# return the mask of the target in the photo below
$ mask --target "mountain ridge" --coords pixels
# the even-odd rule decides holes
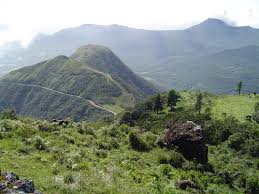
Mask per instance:
[[[117,25],[110,26],[94,25],[85,25],[77,27],[65,29],[48,36],[42,37],[36,41],[31,43],[26,49],[14,53],[10,53],[4,57],[0,58],[0,63],[6,64],[8,62],[18,64],[21,66],[43,61],[49,58],[59,55],[71,56],[76,49],[86,44],[100,45],[111,48],[116,55],[120,56],[121,60],[127,64],[133,71],[145,78],[151,80],[154,84],[158,84],[166,87],[174,85],[175,81],[169,78],[174,74],[181,74],[181,72],[176,72],[170,68],[167,69],[170,59],[183,58],[191,64],[196,62],[189,59],[204,56],[209,56],[227,49],[235,49],[254,44],[259,46],[259,29],[244,26],[242,27],[232,26],[223,21],[216,19],[209,19],[185,30],[162,30],[158,31],[154,30],[135,29]],[[177,81],[186,83],[192,81],[186,77]],[[210,91],[218,90],[221,86],[214,84]],[[170,66],[176,66],[178,60],[170,62]],[[152,75],[155,68],[158,72],[156,76]],[[189,77],[193,77],[192,71],[188,71]],[[248,75],[244,81],[249,80],[249,75]],[[162,71],[168,71],[166,75]],[[182,86],[180,89],[184,89]]]
[[[0,110],[7,106],[21,106],[28,113],[38,111],[31,108],[27,111],[26,104],[30,101],[36,101],[40,104],[35,106],[41,109],[45,109],[46,112],[55,112],[51,109],[51,104],[57,102],[45,102],[41,104],[41,96],[47,95],[51,90],[53,97],[58,95],[53,93],[59,93],[57,99],[62,98],[61,94],[65,95],[68,97],[78,98],[79,102],[87,101],[88,105],[81,105],[82,107],[91,105],[100,112],[101,110],[100,118],[106,115],[114,114],[114,111],[106,108],[105,105],[119,106],[123,108],[132,106],[140,100],[150,95],[155,93],[159,90],[141,78],[138,77],[108,48],[96,45],[83,46],[83,54],[77,50],[74,54],[78,59],[61,55],[49,60],[44,61],[32,66],[27,66],[9,73],[1,78],[0,92],[10,96],[10,99],[0,98]],[[69,101],[65,105],[69,111],[64,115],[76,118],[78,117],[77,113],[71,113],[73,109]],[[87,114],[94,118],[91,112],[82,114],[84,119],[87,119]],[[39,92],[31,96],[27,96],[35,89]],[[120,78],[120,75],[128,75],[127,79]],[[102,68],[96,68],[100,66],[103,67],[107,65],[108,69]],[[22,89],[26,86],[31,88]],[[83,57],[90,56],[90,59]],[[131,82],[127,80],[136,80]],[[21,85],[15,85],[16,82]],[[81,58],[86,60],[80,61]],[[24,92],[24,96],[20,95]],[[40,111],[36,115],[40,115]],[[89,62],[94,61],[94,64]],[[21,111],[18,107],[18,112]],[[10,85],[7,83],[14,83]],[[58,107],[57,113],[60,109]],[[109,114],[106,113],[108,109]],[[80,113],[78,113],[80,118]]]

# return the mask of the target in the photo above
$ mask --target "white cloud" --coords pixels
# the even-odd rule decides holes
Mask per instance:
[[[4,42],[16,39],[22,40],[23,44],[28,44],[32,37],[39,32],[45,32],[50,33],[63,28],[89,23],[96,24],[119,24],[138,28],[161,29],[190,25],[201,21],[209,17],[215,17],[224,16],[224,18],[239,25],[250,25],[254,27],[258,27],[259,15],[259,2],[256,0],[199,0],[192,1],[188,0],[21,0],[0,0],[0,24],[6,24],[9,26],[8,33],[4,32],[0,32],[0,44]]]

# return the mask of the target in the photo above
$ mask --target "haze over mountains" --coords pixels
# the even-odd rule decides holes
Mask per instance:
[[[112,115],[113,111],[105,107],[105,105],[111,107],[119,107],[123,108],[132,106],[140,100],[159,91],[144,79],[137,76],[109,49],[101,46],[93,45],[88,45],[79,48],[69,57],[61,55],[49,60],[41,62],[35,65],[19,69],[8,74],[0,79],[0,109],[11,107],[15,108],[19,114],[28,115],[35,117],[48,119],[69,117],[77,121],[81,119],[85,119],[89,120],[106,117]]]
[[[135,29],[117,25],[106,26],[94,25],[83,25],[78,27],[65,29],[51,35],[40,35],[33,40],[27,48],[7,52],[6,55],[0,58],[0,64],[20,64],[21,66],[33,64],[59,55],[70,55],[77,48],[83,45],[90,44],[96,44],[106,46],[110,48],[131,68],[136,72],[145,78],[161,85],[167,88],[190,89],[202,89],[214,92],[231,92],[237,83],[242,80],[245,84],[244,90],[249,91],[259,91],[258,87],[259,83],[257,78],[259,73],[251,68],[258,68],[258,60],[259,30],[247,26],[243,27],[237,27],[231,26],[220,20],[216,19],[207,19],[206,21],[185,30],[172,30],[158,31]],[[237,53],[234,56],[230,53]]]

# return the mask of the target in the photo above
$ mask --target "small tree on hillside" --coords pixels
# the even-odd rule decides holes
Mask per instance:
[[[155,99],[154,104],[154,109],[158,115],[159,111],[163,109],[163,100],[160,94],[158,94]]]
[[[195,110],[199,112],[199,114],[200,114],[202,107],[202,101],[203,97],[201,93],[197,95],[196,100],[195,106]]]
[[[171,112],[177,104],[177,103],[180,99],[180,95],[174,90],[170,90],[172,91],[169,91],[168,95],[167,104],[171,109]]]
[[[237,88],[237,92],[239,93],[240,96],[241,92],[243,83],[241,80],[238,84]]]

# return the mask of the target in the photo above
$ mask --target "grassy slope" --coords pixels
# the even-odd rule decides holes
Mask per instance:
[[[138,134],[147,143],[153,147],[149,152],[139,152],[132,149],[129,142],[127,131],[139,128],[130,128],[126,126],[110,125],[98,122],[94,123],[76,123],[66,128],[42,121],[36,121],[28,119],[23,119],[20,121],[0,120],[0,129],[1,133],[0,148],[1,152],[0,159],[0,166],[3,171],[13,171],[18,174],[23,178],[28,178],[33,180],[40,191],[51,193],[168,193],[189,193],[175,189],[175,182],[180,179],[189,179],[194,180],[209,193],[222,194],[235,193],[240,194],[244,192],[244,188],[240,188],[232,187],[225,183],[219,174],[226,172],[233,176],[237,173],[240,173],[246,177],[259,177],[259,173],[257,165],[258,161],[247,154],[240,153],[228,148],[224,144],[216,146],[209,146],[209,163],[213,165],[215,173],[201,171],[197,169],[181,168],[174,168],[167,164],[161,164],[158,159],[160,155],[169,155],[173,152],[154,145],[155,140],[160,136],[164,128],[158,129],[159,131],[152,131],[138,132]],[[220,115],[227,110],[230,103],[226,100],[227,96],[213,96],[207,94],[204,98],[204,104],[212,104],[212,111],[217,107],[217,103],[222,102],[221,107],[217,113]],[[195,101],[195,93],[183,92],[181,101],[177,107],[182,107],[193,106]],[[244,114],[252,108],[254,101],[249,101],[249,105],[236,108],[237,114]],[[239,105],[238,99],[248,100],[249,96],[228,96],[233,106]],[[41,137],[47,149],[40,151],[35,148],[35,139]],[[74,183],[67,183],[65,180],[72,177]],[[185,161],[183,166],[193,166],[189,162]],[[162,118],[163,114],[153,115]],[[44,128],[49,131],[41,131],[40,128]],[[214,113],[214,118],[219,118],[216,113]],[[79,131],[83,129],[83,133]]]
[[[211,107],[213,117],[217,119],[220,119],[224,118],[225,114],[229,116],[233,116],[239,120],[240,121],[244,121],[246,116],[248,115],[252,115],[254,112],[254,106],[256,102],[259,102],[259,95],[253,96],[255,95],[223,95],[219,95],[215,96],[215,95],[206,94],[203,98],[203,103],[207,106]],[[182,100],[178,105],[178,107],[184,107],[188,106],[190,107],[194,107],[196,99],[196,94],[192,92],[181,92]]]
[[[213,114],[216,118],[220,118],[224,117],[224,113],[227,113],[225,114],[233,116],[236,118],[241,121],[245,121],[244,120],[247,115],[252,115],[254,112],[254,106],[256,102],[259,102],[259,98],[258,94],[255,98],[252,94],[250,98],[248,95],[242,95],[240,96],[236,95],[233,95],[229,96],[221,96],[217,98],[213,104],[212,109]]]
[[[195,177],[202,188],[206,182],[208,189],[218,191],[214,193],[233,193],[234,190],[223,184],[212,184],[207,182],[216,181],[215,177],[210,177],[210,173],[203,173],[198,171],[173,168],[169,165],[159,163],[158,158],[160,154],[170,155],[171,151],[157,147],[148,152],[138,152],[131,149],[128,141],[128,137],[123,131],[123,127],[106,126],[102,123],[88,124],[88,128],[90,132],[83,134],[78,133],[79,127],[73,126],[66,128],[56,126],[45,123],[46,127],[53,130],[46,132],[41,132],[38,127],[45,122],[25,119],[22,121],[16,121],[4,120],[0,121],[0,128],[9,126],[10,131],[3,134],[7,135],[0,142],[1,153],[0,158],[1,170],[6,171],[13,171],[23,178],[32,179],[39,190],[48,193],[188,193],[188,192],[177,190],[175,186],[176,181],[182,178]],[[35,149],[34,142],[36,137],[41,137],[45,143],[47,149],[42,151]],[[66,183],[65,180],[68,176],[73,178],[73,183]],[[111,135],[112,128],[116,129],[117,133],[117,138]],[[113,147],[111,142],[115,140],[118,144],[118,147]],[[151,134],[147,132],[143,135]],[[101,149],[99,147],[107,145]],[[242,193],[237,191],[234,193]]]

